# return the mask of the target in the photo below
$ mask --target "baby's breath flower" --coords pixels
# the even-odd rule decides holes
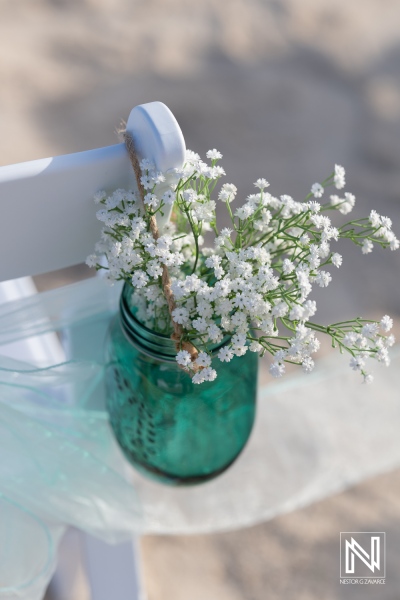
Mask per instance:
[[[332,259],[332,264],[338,268],[342,265],[342,260],[343,260],[341,255],[337,253],[334,253],[332,256],[331,261]]]
[[[278,378],[282,377],[285,372],[285,365],[282,363],[275,363],[275,362],[270,365],[269,370],[270,373],[273,377]]]
[[[217,375],[216,371],[212,368],[208,366],[208,367],[205,368],[199,371],[193,376],[192,381],[193,383],[198,384],[202,383],[205,381],[212,381],[216,379]]]
[[[395,251],[399,249],[400,245],[400,241],[396,238],[394,236],[394,238],[390,240],[390,247],[391,251]]]
[[[380,348],[377,353],[377,360],[382,363],[386,366],[389,366],[390,364],[390,360],[387,348]]]
[[[350,213],[353,209],[355,205],[355,201],[356,199],[354,195],[350,193],[346,192],[343,199],[336,195],[330,195],[330,201],[331,205],[335,207],[341,214],[345,215]]]
[[[106,197],[106,192],[103,190],[99,190],[94,196],[94,202],[97,204],[101,203]]]
[[[287,356],[287,351],[283,349],[281,349],[276,352],[274,356],[274,362],[276,363],[280,363],[285,360],[285,359]]]
[[[198,371],[192,378],[192,382],[195,384],[200,384],[204,382],[205,380],[204,376],[203,371]]]
[[[249,350],[253,352],[258,352],[262,351],[263,347],[258,341],[252,341],[249,347]]]
[[[197,366],[202,367],[209,367],[211,364],[211,358],[208,354],[204,352],[200,352],[195,362]]]
[[[369,217],[369,221],[373,228],[374,227],[379,227],[381,224],[381,218],[379,214],[374,210],[371,210]]]
[[[270,185],[268,181],[267,180],[263,178],[260,178],[253,184],[257,187],[262,190],[266,188]]]
[[[225,171],[222,166],[217,165],[213,167],[212,167],[211,171],[212,175],[211,179],[216,179],[218,178],[226,175]]]
[[[150,277],[155,278],[159,278],[162,274],[162,268],[160,264],[157,260],[152,260],[148,262],[146,270]]]
[[[320,203],[319,203],[315,201],[310,201],[304,205],[309,210],[314,213],[318,213],[320,211],[321,207]]]
[[[195,319],[192,321],[192,325],[198,332],[202,333],[206,332],[207,328],[208,328],[209,324],[205,318],[202,317]]]
[[[154,209],[156,209],[159,205],[159,200],[155,194],[149,193],[145,195],[144,199],[144,203]]]
[[[362,253],[365,254],[372,252],[373,248],[373,243],[368,239],[364,239],[364,240],[362,244]]]
[[[309,235],[305,233],[306,234],[301,235],[299,239],[300,244],[307,246],[309,244],[310,240],[310,239]]]
[[[141,270],[137,270],[133,275],[131,279],[132,285],[134,288],[138,288],[138,289],[142,288],[148,283],[149,279],[145,272]]]
[[[223,335],[221,329],[214,323],[209,326],[209,327],[207,331],[208,336],[211,341],[215,343],[219,342],[223,339]]]
[[[175,199],[175,195],[172,190],[168,190],[163,194],[162,198],[163,202],[168,205],[172,205],[174,203]]]
[[[318,183],[314,183],[311,187],[311,191],[312,195],[316,198],[321,198],[323,194],[324,190],[324,189],[322,185]]]
[[[393,319],[391,318],[387,315],[386,315],[381,319],[380,324],[382,331],[386,333],[390,331],[392,329],[393,325]]]
[[[389,217],[381,216],[381,223],[385,228],[390,229],[391,229],[392,225],[392,221]]]
[[[218,160],[222,158],[223,156],[218,150],[214,149],[207,151],[206,156],[211,160]]]
[[[179,308],[174,309],[172,313],[172,316],[175,322],[182,325],[186,324],[188,320],[189,316],[189,312],[186,308],[182,307],[177,307]]]
[[[230,362],[234,356],[233,352],[229,347],[225,346],[219,350],[218,357],[220,361],[225,362]]]
[[[141,160],[140,165],[142,172],[150,171],[154,171],[155,167],[155,166],[151,161],[146,158],[145,158]]]
[[[230,237],[233,232],[233,230],[229,228],[223,228],[220,233],[221,237],[227,238]]]
[[[345,169],[340,165],[335,164],[334,177],[334,183],[336,188],[338,189],[342,189],[345,185]]]
[[[240,207],[236,210],[235,215],[240,219],[244,220],[250,217],[254,212],[254,208],[248,204],[246,204],[241,207]]]
[[[236,196],[237,192],[237,187],[233,184],[225,183],[222,187],[219,193],[218,198],[222,201],[227,202],[225,201],[232,202]]]
[[[353,370],[357,371],[358,370],[362,371],[365,365],[365,360],[360,356],[353,356],[350,360],[350,366]]]
[[[191,363],[191,356],[189,352],[185,350],[181,350],[180,352],[179,350],[176,356],[176,361],[177,361],[179,365],[186,367],[190,365]]]
[[[361,332],[362,336],[364,336],[368,338],[375,338],[378,332],[379,328],[377,323],[367,323],[362,327]]]
[[[317,228],[315,229],[322,229],[324,226],[324,217],[321,215],[317,214],[313,214],[310,218],[310,222]]]
[[[215,380],[217,376],[217,372],[212,368],[210,367],[206,367],[201,371],[203,375],[204,380],[207,381],[213,381]]]
[[[94,254],[92,254],[87,257],[86,262],[87,266],[91,267],[95,267],[98,262],[99,258]]]
[[[294,263],[289,259],[287,258],[286,257],[283,261],[282,269],[284,274],[286,275],[290,274],[294,271],[295,267]]]
[[[306,357],[302,362],[302,366],[303,372],[308,373],[312,372],[312,369],[313,371],[315,365],[314,360],[310,357]]]
[[[392,334],[388,336],[387,337],[385,341],[384,339],[384,343],[386,347],[392,347],[395,343],[395,338],[393,334]]]
[[[351,212],[355,205],[356,198],[355,195],[348,192],[345,192],[344,197],[345,197],[345,201],[341,210],[342,214],[347,214]]]
[[[327,287],[331,281],[332,279],[330,273],[324,271],[320,271],[316,277],[316,281],[320,287]]]
[[[197,163],[199,160],[200,162],[200,156],[199,154],[194,152],[191,150],[187,149],[186,152],[186,162],[195,163]]]
[[[142,175],[142,177],[140,179],[141,183],[143,186],[145,190],[150,189],[153,187],[153,182],[151,178],[147,175]]]

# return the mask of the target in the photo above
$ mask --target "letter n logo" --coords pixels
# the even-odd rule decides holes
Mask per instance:
[[[380,578],[385,578],[385,532],[341,532],[340,537],[340,578],[350,577],[357,578],[371,577]]]
[[[347,539],[345,542],[345,566],[346,574],[354,574],[355,555],[374,573],[375,572],[375,568],[380,569],[380,537],[371,536],[370,542],[371,542],[370,552],[369,553],[351,537],[350,543]]]

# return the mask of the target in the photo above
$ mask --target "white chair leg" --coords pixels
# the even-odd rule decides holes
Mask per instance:
[[[132,537],[131,541],[122,544],[114,545],[108,544],[93,537],[88,534],[82,533],[83,547],[86,560],[86,572],[91,593],[92,600],[145,600],[144,589],[140,576],[140,562],[138,541]],[[97,346],[99,354],[98,359],[102,360],[105,332],[108,325],[108,319],[104,324],[104,331],[97,325],[87,323],[71,331],[64,341],[67,356],[72,356],[79,359],[85,359],[93,355],[93,348]],[[99,392],[95,401],[101,403]]]
[[[116,545],[111,545],[101,541],[87,534],[82,534],[87,576],[92,600],[146,600],[142,588],[139,564],[139,552],[138,541],[133,537],[131,541]]]

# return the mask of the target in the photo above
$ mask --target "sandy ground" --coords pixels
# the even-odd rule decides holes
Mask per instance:
[[[203,153],[211,146],[222,150],[229,180],[236,182],[242,195],[248,193],[257,177],[266,176],[276,194],[287,193],[302,199],[312,183],[330,173],[336,161],[348,169],[348,188],[357,195],[357,214],[366,215],[372,207],[392,217],[400,232],[400,3],[396,0],[335,0],[228,0],[224,2],[176,0],[35,0],[0,0],[0,165],[116,143],[115,129],[136,103],[162,99],[172,110],[182,127],[188,147]],[[400,578],[396,565],[400,553],[398,474],[383,476],[329,500],[246,531],[193,538],[150,538],[143,540],[143,553],[149,600],[226,600],[398,598]],[[330,300],[318,312],[323,321],[356,313],[400,315],[400,254],[378,251],[365,258],[357,249],[342,247],[346,261],[330,287]],[[387,530],[389,554],[388,585],[380,590],[339,587],[337,575],[339,530]],[[85,267],[36,279],[40,289],[88,275]]]
[[[400,507],[398,499],[400,488],[400,473],[379,477],[342,494],[259,526],[240,531],[208,536],[149,538],[143,540],[144,568],[149,600],[332,600],[394,600],[399,598],[400,578],[398,567],[400,556]],[[339,531],[387,531],[387,584],[378,586],[344,585],[339,584]]]

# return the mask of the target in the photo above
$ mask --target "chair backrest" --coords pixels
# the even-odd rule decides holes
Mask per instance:
[[[93,251],[94,245],[99,238],[100,224],[95,218],[96,206],[92,199],[97,191],[136,187],[132,169],[124,143],[109,147],[73,154],[0,167],[0,281],[47,272],[80,263]],[[139,159],[147,156],[162,172],[181,167],[185,157],[185,142],[179,126],[171,111],[161,101],[136,106],[131,112],[127,124],[127,130],[132,134]]]

